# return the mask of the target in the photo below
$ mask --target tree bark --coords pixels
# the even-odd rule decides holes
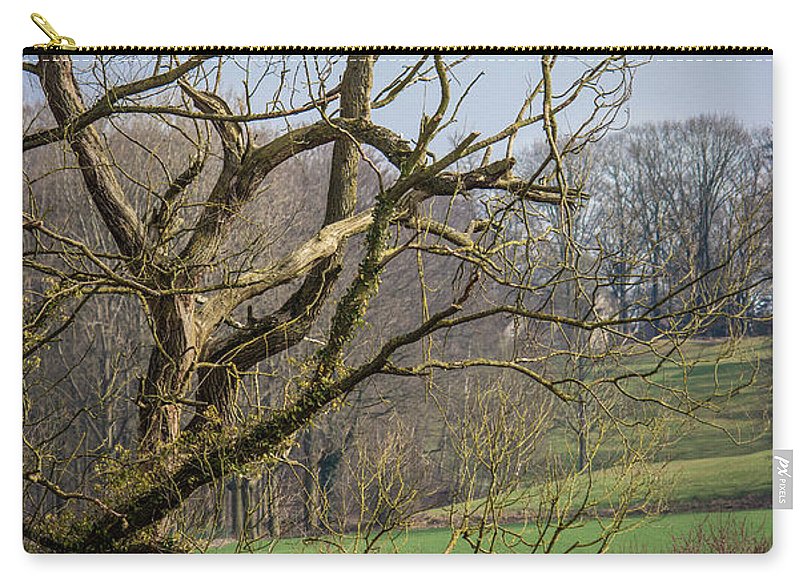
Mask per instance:
[[[39,57],[39,65],[41,72],[41,84],[50,108],[63,134],[77,158],[84,182],[94,204],[121,252],[134,259],[141,253],[144,237],[144,229],[136,213],[126,200],[121,186],[114,172],[114,164],[107,154],[96,129],[92,125],[75,132],[70,123],[87,112],[72,70],[72,62],[70,56],[48,55]]]
[[[141,383],[139,398],[139,452],[154,452],[160,445],[174,442],[180,434],[180,399],[184,397],[190,387],[193,369],[197,354],[196,334],[194,322],[195,300],[194,295],[178,295],[156,298],[149,303],[153,324],[153,333],[156,343],[151,352],[147,375]]]
[[[234,421],[235,397],[238,379],[237,373],[251,369],[257,363],[295,345],[306,336],[331,291],[341,269],[342,259],[342,247],[345,239],[335,253],[320,261],[307,275],[300,289],[292,295],[282,307],[269,316],[258,321],[246,331],[229,337],[220,348],[209,354],[208,361],[217,365],[201,375],[198,388],[198,400],[207,404],[198,408],[192,427],[202,425],[209,405],[213,405],[223,422],[230,424]],[[358,167],[361,155],[358,144],[348,136],[344,135],[334,142],[325,215],[323,227],[353,216],[357,201]],[[368,55],[349,56],[341,87],[341,116],[351,119],[369,120],[374,58]]]

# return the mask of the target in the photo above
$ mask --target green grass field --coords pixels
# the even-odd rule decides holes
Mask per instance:
[[[663,385],[683,387],[697,400],[711,398],[716,409],[702,410],[697,415],[728,430],[730,435],[715,427],[694,422],[676,423],[675,432],[682,435],[660,454],[661,458],[674,460],[739,455],[771,448],[772,386],[772,338],[746,338],[739,341],[735,350],[729,353],[721,351],[720,342],[712,340],[694,341],[682,347],[681,354],[688,365],[667,364],[653,377],[653,381]],[[633,368],[647,369],[652,362],[649,356],[638,356],[628,365]]]
[[[716,513],[705,512],[670,514],[649,518],[642,522],[642,517],[631,517],[625,525],[631,528],[616,535],[606,550],[611,553],[672,553],[675,541],[698,527],[712,532],[726,522],[745,527],[750,534],[766,538],[770,545],[772,536],[772,514],[769,509]],[[414,529],[394,534],[392,538],[377,542],[375,552],[410,554],[423,553],[435,554],[444,552],[450,540],[450,530],[446,528],[432,529]],[[274,543],[256,542],[238,549],[250,552],[285,554],[302,553],[309,554],[339,552],[339,548],[327,542],[309,542],[299,539],[284,539]],[[514,523],[505,527],[507,533],[498,535],[492,547],[494,553],[531,553],[533,549],[519,541],[517,534],[531,545],[537,536],[536,528]],[[596,538],[600,532],[600,524],[594,521],[585,521],[576,528],[564,531],[554,546],[553,552],[562,553],[577,543],[587,543]],[[356,543],[353,538],[337,539],[348,552],[361,552],[364,548],[363,543]],[[474,550],[466,541],[459,540],[452,553],[470,553]],[[569,552],[580,553],[598,553],[598,546],[576,547]],[[233,553],[237,547],[235,542],[211,551],[217,553]]]
[[[672,461],[666,464],[653,466],[651,470],[659,470],[662,485],[667,487],[667,501],[671,511],[686,510],[690,507],[702,507],[715,500],[735,501],[747,497],[768,498],[771,492],[771,451],[764,451],[735,456]],[[615,471],[601,471],[593,476],[592,497],[598,504],[598,508],[602,509],[619,504],[618,487],[619,479]],[[523,489],[516,492],[508,501],[505,512],[512,515],[526,508],[536,505],[536,489]],[[445,518],[452,508],[444,507],[428,511],[433,517]],[[480,504],[480,500],[473,503],[473,507]]]
[[[686,510],[687,506],[702,507],[723,499],[734,501],[748,495],[768,498],[771,490],[771,452],[767,450],[740,456],[674,461],[665,466],[665,477],[672,481],[668,502],[674,508]],[[720,520],[729,518],[747,527],[748,531],[771,540],[772,522],[771,509],[710,512],[679,512],[644,519],[640,516],[628,517],[624,526],[627,530],[616,535],[607,550],[620,553],[671,552],[674,538],[684,535],[702,523],[713,529]],[[450,528],[408,529],[378,543],[376,552],[421,553],[442,553],[450,540]],[[341,548],[324,542],[305,542],[301,539],[283,539],[274,543],[259,542],[239,547],[238,551],[253,552],[300,553],[340,552]],[[596,521],[581,522],[579,527],[565,531],[554,546],[554,552],[563,552],[576,542],[585,543],[598,537],[600,526]],[[511,535],[505,534],[497,538],[492,548],[496,552],[531,552],[531,548],[517,541],[513,542]],[[512,523],[504,528],[514,534],[520,535],[530,543],[537,533],[534,528]],[[336,539],[347,552],[362,552],[365,548],[352,537]],[[614,475],[599,473],[595,481],[599,491],[612,486]],[[452,552],[459,553],[471,552],[470,546],[460,539]],[[228,553],[237,551],[237,543],[230,543],[212,552]],[[597,552],[598,547],[577,547],[570,552]],[[428,511],[443,519],[449,509],[442,508]],[[506,508],[509,515],[523,506],[519,505]]]
[[[661,415],[661,436],[670,441],[654,456],[659,460],[680,460],[735,456],[766,450],[772,448],[772,339],[763,337],[738,339],[733,350],[725,350],[725,341],[707,339],[688,342],[670,356],[673,360],[664,364],[646,381],[631,379],[623,383],[624,388],[637,395],[653,397],[684,408],[688,397],[698,402],[709,402],[692,413],[707,423],[678,414],[666,412],[658,406],[649,406],[648,416]],[[619,357],[620,368],[600,370],[593,373],[599,376],[613,377],[628,372],[646,373],[653,370],[655,358],[652,354],[639,353]],[[575,456],[575,436],[573,430],[556,425],[547,436],[548,448]],[[620,456],[623,450],[621,439],[608,434],[596,458],[601,463]],[[668,393],[669,388],[684,392],[681,397]],[[658,349],[665,356],[668,349],[666,345]]]

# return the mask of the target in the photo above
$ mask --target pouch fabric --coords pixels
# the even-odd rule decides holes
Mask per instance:
[[[23,56],[23,356],[23,537],[31,552],[633,552],[764,552],[771,546],[772,174],[771,55],[760,50],[446,49],[201,50],[32,48]]]

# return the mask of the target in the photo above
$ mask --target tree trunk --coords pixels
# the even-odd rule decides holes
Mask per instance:
[[[231,480],[228,486],[230,493],[230,517],[231,535],[237,539],[241,531],[243,519],[241,512],[241,503],[239,498],[241,489],[238,484],[238,477],[234,476]]]
[[[319,528],[319,514],[320,502],[318,475],[318,467],[315,455],[312,429],[307,429],[303,434],[301,440],[301,447],[307,469],[303,472],[304,514],[303,524],[306,535],[314,534]]]
[[[276,478],[272,470],[268,470],[264,478],[266,490],[265,498],[265,512],[267,531],[271,539],[276,539],[280,537],[281,533],[281,521],[279,511],[278,494]]]
[[[578,402],[578,444],[579,442],[578,454],[577,471],[578,473],[582,472],[588,462],[587,453],[587,431],[588,429],[585,412],[585,402],[581,396]]]
[[[180,433],[180,398],[184,397],[189,387],[197,351],[194,322],[194,297],[190,295],[178,295],[158,298],[149,302],[153,322],[155,345],[152,350],[147,375],[140,386],[139,443],[141,452],[153,452],[161,445],[174,442]]]
[[[342,254],[341,249],[332,256],[323,260],[311,270],[300,289],[291,296],[282,307],[270,315],[252,323],[249,329],[228,339],[207,356],[208,361],[217,365],[200,375],[197,400],[213,405],[224,423],[233,423],[238,379],[234,373],[249,370],[259,362],[291,347],[303,339],[318,315],[324,302],[330,294],[341,270]],[[357,201],[358,167],[361,155],[358,145],[346,135],[334,141],[325,215],[323,227],[353,216]],[[341,117],[370,119],[370,96],[373,80],[373,60],[371,56],[358,55],[349,57],[342,81]],[[205,408],[200,408],[192,422],[196,426],[203,423]]]

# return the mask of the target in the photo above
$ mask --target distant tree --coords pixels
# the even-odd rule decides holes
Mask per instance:
[[[603,227],[598,229],[599,240],[614,258],[605,262],[606,275],[614,277],[610,288],[620,306],[637,312],[664,299],[673,289],[691,279],[698,279],[689,300],[688,295],[677,300],[706,304],[717,296],[721,288],[733,288],[735,278],[749,281],[723,306],[731,317],[709,318],[702,334],[726,335],[730,324],[747,325],[771,275],[771,135],[764,131],[747,132],[735,119],[721,117],[699,117],[680,122],[668,122],[629,129],[604,142],[595,185]],[[647,287],[650,297],[644,297],[640,294]],[[691,308],[689,303],[671,309]],[[744,315],[750,313],[737,321],[737,313]]]

